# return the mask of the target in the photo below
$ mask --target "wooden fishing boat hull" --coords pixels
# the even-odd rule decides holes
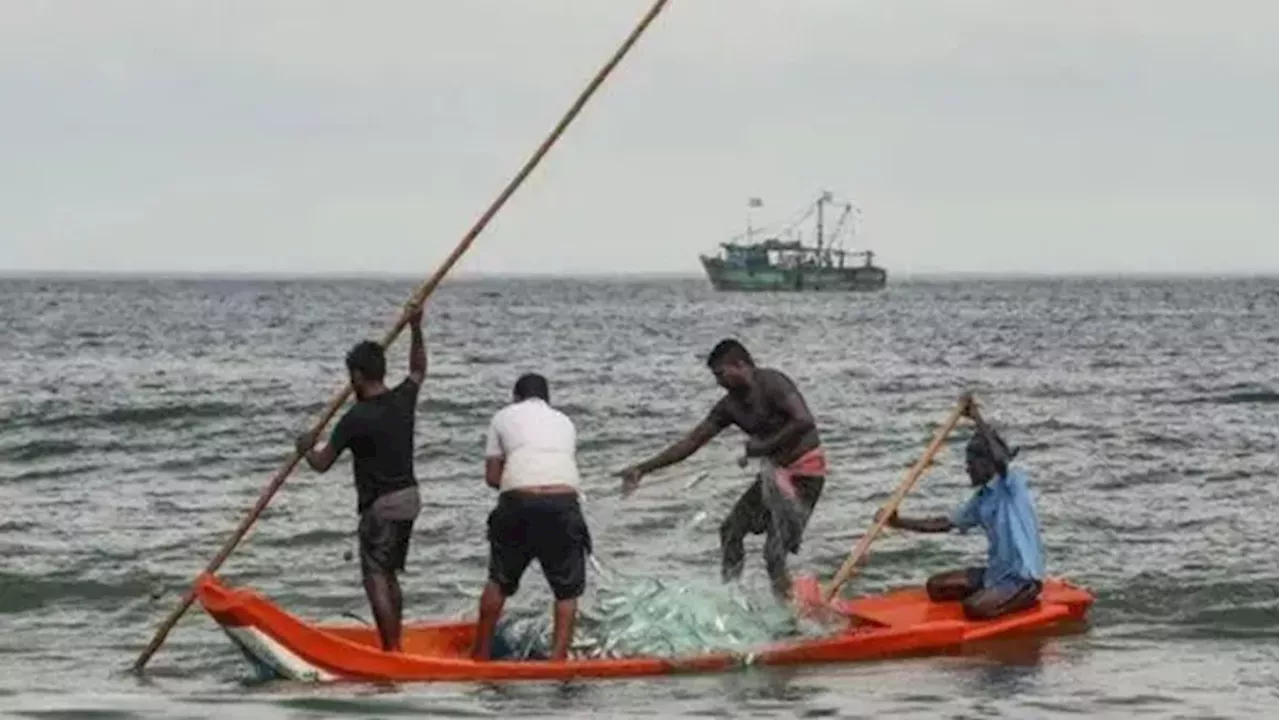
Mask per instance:
[[[637,677],[682,673],[722,671],[745,665],[787,665],[827,662],[848,662],[941,651],[978,640],[1048,627],[1069,620],[1082,620],[1093,599],[1087,592],[1060,581],[1047,582],[1041,603],[1035,608],[992,621],[975,622],[964,619],[957,603],[930,603],[919,588],[837,603],[836,608],[851,618],[849,629],[824,638],[808,638],[771,645],[755,653],[714,653],[686,658],[571,659],[567,661],[517,660],[472,661],[468,656],[475,627],[472,622],[406,623],[402,637],[403,653],[382,652],[375,629],[364,625],[312,625],[284,611],[253,591],[228,588],[206,573],[197,580],[197,599],[262,675],[305,681],[475,681]],[[816,597],[817,582],[807,579],[797,583],[797,598]]]
[[[851,620],[848,631],[828,638],[809,639],[789,645],[775,646],[762,652],[757,662],[764,664],[787,664],[860,660],[925,652],[938,652],[999,637],[1031,633],[1044,633],[1084,623],[1094,600],[1091,593],[1064,580],[1055,578],[1046,580],[1037,606],[990,620],[975,621],[966,618],[959,602],[931,602],[923,587],[906,588],[880,595],[849,599],[837,599],[830,607],[821,604],[821,592],[817,578],[805,577],[795,582],[793,594],[801,608],[829,607]]]

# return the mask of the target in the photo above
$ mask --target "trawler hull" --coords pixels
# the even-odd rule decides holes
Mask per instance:
[[[884,289],[887,283],[887,273],[882,268],[871,266],[860,266],[848,268],[824,267],[796,268],[762,267],[733,267],[720,258],[703,256],[701,262],[710,282],[716,291],[757,292],[872,292]]]

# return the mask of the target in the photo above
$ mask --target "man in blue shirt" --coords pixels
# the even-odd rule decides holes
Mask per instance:
[[[886,523],[892,527],[921,532],[965,531],[981,525],[989,542],[986,565],[944,572],[929,578],[925,587],[932,601],[961,601],[966,616],[972,619],[989,619],[1033,606],[1039,597],[1043,576],[1043,563],[1039,524],[1025,474],[1007,465],[1013,456],[1004,441],[978,416],[971,397],[966,399],[965,414],[975,422],[977,430],[966,448],[966,469],[973,485],[977,488],[972,497],[951,515],[921,519],[900,518],[894,513]]]

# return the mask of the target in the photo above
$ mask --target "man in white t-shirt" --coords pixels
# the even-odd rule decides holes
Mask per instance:
[[[576,431],[571,419],[550,406],[547,379],[537,374],[525,374],[515,382],[514,401],[493,416],[486,440],[485,482],[500,492],[498,502],[488,519],[489,560],[488,581],[481,597],[473,659],[489,660],[493,636],[506,599],[517,591],[521,576],[536,557],[555,597],[551,659],[565,660],[572,638],[578,599],[584,592],[587,556],[591,551],[591,538],[578,501],[579,474],[576,464]]]

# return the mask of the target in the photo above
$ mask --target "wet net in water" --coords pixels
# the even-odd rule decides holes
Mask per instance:
[[[737,583],[722,584],[698,580],[666,580],[617,576],[601,582],[592,597],[581,602],[571,655],[578,658],[611,658],[644,656],[674,658],[713,652],[748,653],[781,639],[828,634],[835,628],[795,616],[791,608],[776,601],[767,591],[761,593]],[[552,626],[548,611],[504,619],[500,626],[494,655],[514,659],[545,658],[551,643]]]
[[[749,653],[778,640],[832,634],[840,625],[830,618],[820,620],[797,617],[791,607],[778,602],[769,590],[740,583],[724,583],[701,576],[694,578],[631,577],[614,569],[606,570],[593,560],[599,581],[593,594],[582,597],[570,655],[579,658],[611,658],[643,656],[673,658],[716,652]],[[515,659],[545,658],[551,645],[552,622],[547,608],[540,612],[510,613],[501,621],[495,639],[494,656]],[[672,540],[680,543],[690,537],[710,515],[705,507],[682,525]],[[708,476],[704,473],[685,485],[686,491]]]

